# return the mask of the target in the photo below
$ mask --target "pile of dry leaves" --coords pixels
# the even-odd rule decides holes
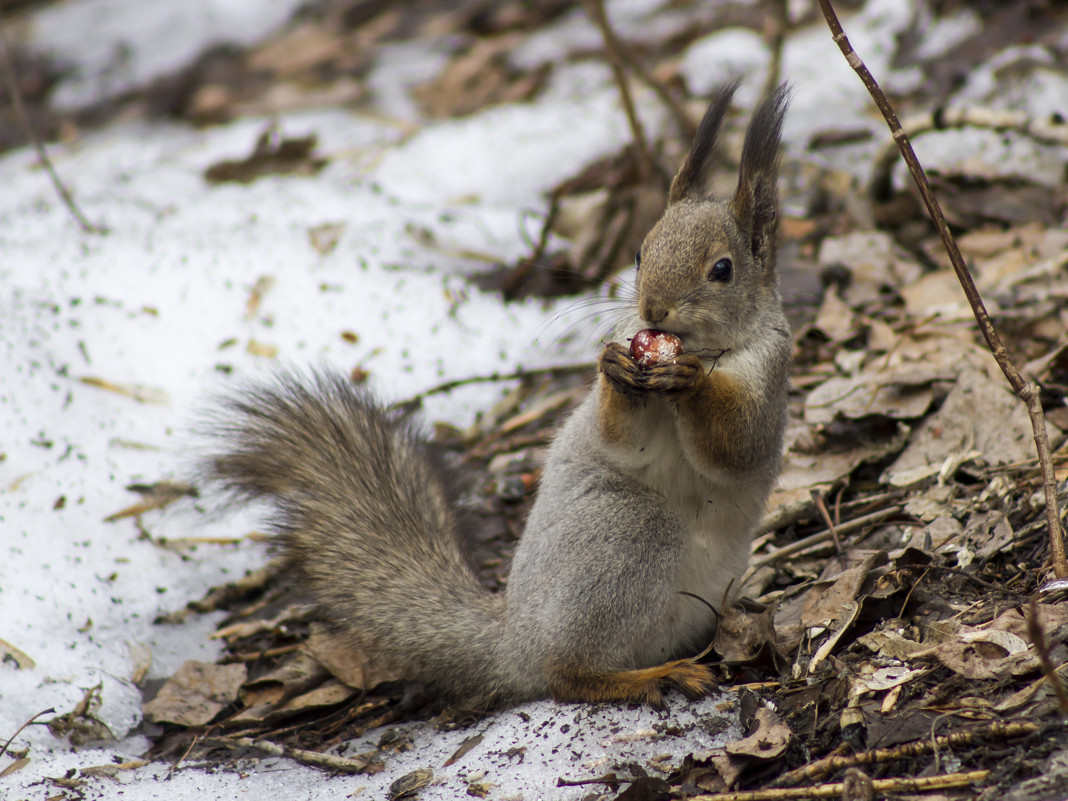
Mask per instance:
[[[680,755],[674,770],[626,789],[620,797],[786,798],[959,797],[1042,799],[1068,795],[1068,702],[1061,677],[1068,662],[1068,585],[1051,581],[1042,484],[1025,407],[1013,395],[981,338],[937,236],[911,191],[893,191],[880,179],[863,188],[812,161],[792,159],[785,166],[785,206],[800,210],[783,219],[783,290],[796,333],[791,419],[785,468],[742,588],[745,599],[725,615],[710,659],[739,693],[747,737],[712,755]],[[464,726],[471,717],[417,699],[371,656],[341,651],[270,566],[195,602],[176,618],[224,608],[230,615],[215,634],[227,644],[220,664],[189,663],[161,687],[146,688],[145,714],[158,759],[246,752],[282,753],[337,771],[379,771],[388,760],[391,743],[351,760],[322,753],[370,729],[434,710],[442,726]],[[436,83],[415,92],[427,115],[447,117],[536,94],[548,67],[523,73],[505,58],[517,38],[564,13],[567,3],[433,3],[365,2],[322,5],[279,37],[248,52],[215,54],[149,97],[166,99],[168,110],[205,123],[291,102],[357,101],[371,52],[383,40],[456,32],[455,52]],[[654,41],[629,42],[615,60],[635,81],[651,80],[679,115],[679,126],[662,141],[634,143],[555,189],[544,230],[526,258],[482,278],[510,296],[565,294],[615,278],[662,209],[664,187],[701,99],[687,97],[670,54],[715,24],[743,25],[781,39],[775,14],[752,4],[715,10],[679,2]],[[1066,507],[1068,406],[1068,237],[1063,190],[962,174],[939,179],[936,187],[995,323],[1026,379],[1039,384],[1050,430],[1062,510]],[[552,431],[583,394],[588,374],[566,368],[521,375],[517,388],[467,432],[438,427],[438,444],[469,479],[464,505],[475,559],[487,584],[498,588],[527,513]],[[1040,38],[1056,12],[1017,2],[1024,19],[987,29],[955,50],[954,74],[934,69],[915,102],[918,108],[1012,36]],[[248,164],[218,165],[212,180],[245,180],[292,163],[316,170],[312,141],[273,144],[266,136]],[[722,175],[734,175],[728,147]]]

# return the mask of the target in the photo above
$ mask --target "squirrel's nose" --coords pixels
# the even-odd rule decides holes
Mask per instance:
[[[644,321],[651,323],[659,323],[667,317],[668,311],[663,305],[657,304],[645,300],[640,304],[639,313]]]

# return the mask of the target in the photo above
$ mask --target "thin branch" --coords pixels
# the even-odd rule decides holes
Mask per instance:
[[[1029,605],[1027,618],[1028,628],[1028,635],[1035,648],[1044,675],[1054,694],[1057,699],[1062,715],[1068,716],[1068,693],[1060,676],[1051,658],[1039,617],[1037,601],[1032,599]]]
[[[833,37],[851,68],[858,74],[886,121],[914,180],[930,216],[938,229],[941,239],[982,333],[995,359],[1013,390],[1027,406],[1043,478],[1052,565],[1057,578],[1068,578],[1068,563],[1057,507],[1056,484],[1038,386],[1033,383],[1025,383],[997,333],[923,170],[891,103],[850,43],[829,0],[817,0]]]
[[[1004,723],[999,721],[981,728],[957,732],[932,739],[916,740],[892,747],[872,749],[848,755],[833,755],[820,759],[782,775],[774,784],[779,787],[796,785],[804,781],[816,780],[844,769],[864,765],[883,763],[925,755],[940,748],[970,745],[980,739],[1010,739],[1036,733],[1043,728],[1040,724],[1028,721],[1023,721]]]
[[[518,371],[511,373],[496,373],[453,380],[434,386],[407,399],[393,403],[391,408],[410,408],[420,403],[427,397],[438,394],[447,393],[463,386],[482,383],[493,383],[524,379],[540,376],[556,376],[583,373],[592,370],[593,365],[589,361],[584,363]]]
[[[653,167],[644,130],[638,118],[623,67],[622,47],[608,21],[603,0],[584,0],[587,11],[601,32],[610,66],[614,76],[637,150],[638,164],[642,179],[652,175]]]
[[[752,568],[774,563],[784,557],[804,550],[832,539],[831,530],[824,530],[777,549],[770,553],[752,560]],[[837,533],[842,536],[846,535],[872,524],[881,522],[901,512],[903,507],[896,505],[839,524],[836,528]]]
[[[199,735],[194,735],[188,747],[170,767],[164,777],[164,781],[169,781],[177,768],[189,755],[197,744],[198,743]]]
[[[652,90],[671,113],[684,138],[688,141],[693,139],[696,134],[697,126],[694,120],[686,110],[682,102],[671,92],[663,82],[654,77],[640,60],[636,57],[631,49],[617,39],[617,53],[625,65],[635,76]]]
[[[769,96],[779,84],[782,67],[782,58],[785,41],[785,35],[789,20],[788,5],[788,0],[767,0],[768,8],[764,18],[764,35],[771,53],[767,77],[762,96]]]
[[[812,499],[821,515],[827,527],[835,546],[836,552],[839,556],[843,554],[843,550],[840,538],[824,501],[821,491],[813,488],[810,492]]]
[[[55,714],[55,709],[51,707],[36,714],[19,727],[19,728],[7,741],[0,749],[0,757],[4,754],[14,740],[22,731],[35,722],[38,717],[47,714]]]
[[[233,750],[242,749],[252,749],[260,751],[270,756],[289,758],[299,763],[332,771],[354,774],[365,772],[370,764],[370,759],[365,755],[360,755],[354,758],[348,758],[302,749],[292,748],[266,740],[255,740],[245,737],[240,738],[214,738],[202,740],[204,746],[222,747]]]
[[[916,793],[934,790],[966,787],[985,780],[990,774],[989,770],[974,771],[916,778],[896,778],[872,780],[872,789],[879,794]],[[786,801],[790,799],[841,798],[845,787],[843,782],[809,787],[771,789],[733,792],[691,796],[691,801]]]
[[[40,162],[48,174],[57,192],[84,232],[88,233],[103,234],[109,232],[106,227],[95,225],[89,222],[76,203],[72,195],[58,175],[46,151],[43,143],[31,124],[25,109],[8,43],[3,31],[3,20],[0,18],[0,70],[5,88],[11,100],[13,109],[26,137],[34,146]]]

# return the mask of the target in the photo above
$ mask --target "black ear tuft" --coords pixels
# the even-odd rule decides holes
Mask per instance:
[[[722,86],[712,99],[700,123],[686,158],[672,182],[668,199],[668,205],[684,200],[698,199],[704,196],[704,179],[706,164],[713,150],[719,130],[739,83],[737,79]]]
[[[781,154],[780,145],[784,118],[789,103],[790,89],[786,84],[782,84],[756,108],[747,130],[742,152],[738,186],[732,201],[732,207],[739,222],[749,234],[753,256],[762,264],[770,264],[774,252],[777,225],[778,193],[777,186]]]

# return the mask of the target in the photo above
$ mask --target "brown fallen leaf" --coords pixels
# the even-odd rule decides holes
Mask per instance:
[[[319,685],[329,676],[328,672],[311,657],[304,653],[296,653],[276,668],[263,675],[244,684],[240,693],[241,702],[247,707],[281,703],[286,699],[295,697]]]
[[[714,644],[714,649],[724,663],[744,663],[752,661],[765,649],[775,650],[776,638],[773,624],[775,608],[770,607],[761,612],[751,612],[738,605],[730,605],[721,612],[718,622]]]
[[[146,719],[159,723],[173,723],[185,726],[196,726],[208,723],[238,698],[239,692],[247,676],[245,664],[218,665],[190,660],[184,663],[179,669],[160,689],[155,698],[145,704],[143,709]]]
[[[21,757],[16,759],[4,768],[0,773],[0,779],[4,778],[27,766],[31,760],[27,757]]]
[[[482,743],[483,737],[480,733],[464,739],[464,741],[450,757],[443,763],[442,767],[447,767],[455,763],[480,744]]]
[[[52,735],[58,738],[67,737],[72,745],[79,746],[95,741],[114,740],[114,735],[106,724],[96,716],[102,702],[102,684],[98,684],[85,690],[83,696],[70,712],[52,718],[47,724]]]
[[[382,683],[399,680],[402,675],[377,661],[348,639],[343,640],[330,634],[326,626],[313,622],[310,636],[304,648],[309,655],[340,681],[353,688],[369,690]]]
[[[13,661],[18,669],[30,669],[36,666],[35,661],[28,655],[20,649],[5,640],[0,639],[0,663],[5,663],[9,661]]]
[[[841,572],[829,584],[825,582],[814,586],[808,591],[802,613],[801,621],[804,628],[827,628],[849,617],[852,612],[852,605],[856,600],[861,587],[872,568],[878,562],[885,562],[887,555],[881,551],[867,554],[860,563]]]
[[[242,160],[225,160],[209,167],[203,175],[210,184],[226,182],[249,183],[261,177],[274,174],[299,175],[312,175],[317,173],[327,164],[327,159],[312,155],[318,139],[314,134],[298,138],[283,138],[275,124],[271,124],[260,134],[250,155]]]
[[[508,56],[524,37],[514,34],[510,34],[491,38],[477,39],[465,50],[455,55],[434,80],[413,88],[412,94],[428,116],[440,118],[468,115],[492,105],[528,100],[534,97],[544,84],[550,68],[546,65],[532,71],[521,72],[512,66]]]
[[[259,276],[254,283],[250,291],[246,306],[245,319],[250,320],[254,318],[258,311],[264,297],[275,285],[275,278],[269,275]]]
[[[389,801],[414,796],[418,790],[429,785],[433,779],[433,771],[428,769],[417,769],[399,778],[391,783],[388,794]]]
[[[1015,463],[1034,459],[1034,447],[1030,422],[1025,408],[1000,381],[994,381],[979,371],[966,367],[960,373],[957,383],[938,412],[924,420],[913,433],[908,446],[884,474],[884,479],[893,486],[908,486],[933,476],[941,476],[943,481],[955,472],[955,467],[974,457],[973,452],[990,465]]]
[[[760,707],[755,714],[756,730],[746,737],[725,745],[726,754],[738,757],[750,757],[758,759],[772,759],[779,756],[786,750],[793,736],[789,728],[779,718],[774,711],[766,707]]]
[[[152,664],[152,652],[150,648],[143,644],[131,641],[127,641],[127,646],[133,665],[133,670],[131,676],[131,681],[136,687],[141,687]]]
[[[339,242],[345,227],[343,222],[337,223],[325,223],[308,229],[309,242],[318,254],[325,256],[333,251]]]
[[[874,231],[858,231],[840,236],[828,237],[821,242],[818,257],[821,268],[844,267],[849,271],[850,279],[847,286],[843,291],[843,299],[851,306],[877,301],[883,294],[910,284],[920,277],[922,269],[915,259],[896,243],[888,233]]]
[[[278,355],[279,347],[275,345],[266,344],[253,339],[249,341],[246,347],[246,351],[251,355],[263,358],[273,359]]]
[[[356,695],[359,691],[331,678],[323,684],[280,703],[272,699],[270,692],[249,694],[249,698],[254,701],[258,698],[263,698],[265,702],[243,709],[219,724],[226,727],[244,728],[251,724],[276,725],[296,715],[310,712],[338,707]]]

